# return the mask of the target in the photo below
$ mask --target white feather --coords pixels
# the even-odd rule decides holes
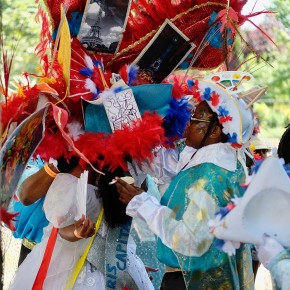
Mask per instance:
[[[85,88],[89,90],[90,92],[94,94],[95,93],[97,93],[97,89],[96,85],[91,79],[87,78],[85,81]]]
[[[81,123],[74,121],[75,122],[68,123],[66,126],[68,130],[68,134],[74,141],[78,140],[79,136],[84,133],[84,129],[83,131]]]
[[[106,90],[104,91],[99,94],[99,98],[104,100],[105,99],[111,97],[113,97],[115,95],[114,90]]]
[[[94,69],[94,65],[92,60],[86,53],[85,58],[85,60],[86,66],[92,70]]]

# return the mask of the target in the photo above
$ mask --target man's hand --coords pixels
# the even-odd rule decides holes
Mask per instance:
[[[116,184],[119,194],[119,199],[122,203],[127,205],[131,200],[134,196],[141,194],[144,190],[140,188],[133,185],[131,185],[127,183],[123,180],[118,177],[116,177],[115,180],[116,180]]]

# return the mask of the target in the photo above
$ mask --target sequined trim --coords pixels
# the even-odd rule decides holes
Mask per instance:
[[[26,238],[24,238],[22,243],[23,245],[24,246],[29,249],[32,250],[33,248],[37,243],[35,242],[33,242],[29,240]]]
[[[168,272],[176,272],[181,271],[181,268],[174,268],[167,266],[166,267],[165,271]]]

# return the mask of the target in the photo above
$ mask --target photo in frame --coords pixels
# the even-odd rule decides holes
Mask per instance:
[[[4,144],[0,152],[0,164],[1,168],[0,183],[1,184],[0,191],[0,204],[4,203],[8,201],[10,196],[12,196],[16,189],[19,181],[24,171],[28,161],[42,140],[44,136],[45,125],[44,124],[47,113],[47,107],[46,107],[36,112],[19,124]]]
[[[88,51],[114,54],[118,50],[122,37],[122,33],[124,32],[127,22],[132,0],[88,0],[84,14],[79,34],[77,38]]]
[[[194,44],[189,42],[189,38],[182,33],[170,20],[166,19],[155,35],[134,61],[133,63],[139,66],[139,77],[151,83],[160,83],[185,59],[195,46]]]

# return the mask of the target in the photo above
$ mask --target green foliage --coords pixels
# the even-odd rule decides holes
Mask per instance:
[[[260,102],[255,104],[254,109],[255,111],[258,115],[261,127],[265,128],[266,129],[270,128],[283,127],[290,123],[290,110],[289,105],[274,105],[270,106],[263,102]]]
[[[2,31],[4,38],[4,48],[12,52],[16,44],[17,45],[11,73],[11,79],[15,76],[19,76],[22,72],[26,71],[35,73],[36,72],[35,68],[39,65],[39,60],[34,53],[34,49],[39,42],[40,25],[36,23],[35,18],[37,11],[37,5],[35,1],[27,0],[1,0],[2,27]]]
[[[278,16],[277,16],[286,28],[290,28],[290,8],[289,1],[285,0],[272,0],[272,4],[271,2],[270,8],[272,11],[276,11],[278,14]]]
[[[260,103],[255,104],[254,109],[257,113],[261,122],[261,127],[265,130],[274,133],[274,131],[269,128],[283,128],[290,122],[290,100],[289,96],[290,90],[290,68],[289,64],[290,54],[290,17],[290,8],[289,1],[281,0],[272,0],[269,9],[270,10],[278,12],[275,16],[278,21],[274,21],[270,18],[265,18],[265,22],[258,25],[273,39],[277,46],[275,46],[268,41],[266,48],[256,63],[251,63],[247,70],[252,72],[258,84],[269,87],[267,94],[263,98]],[[264,58],[267,62],[262,62]]]

